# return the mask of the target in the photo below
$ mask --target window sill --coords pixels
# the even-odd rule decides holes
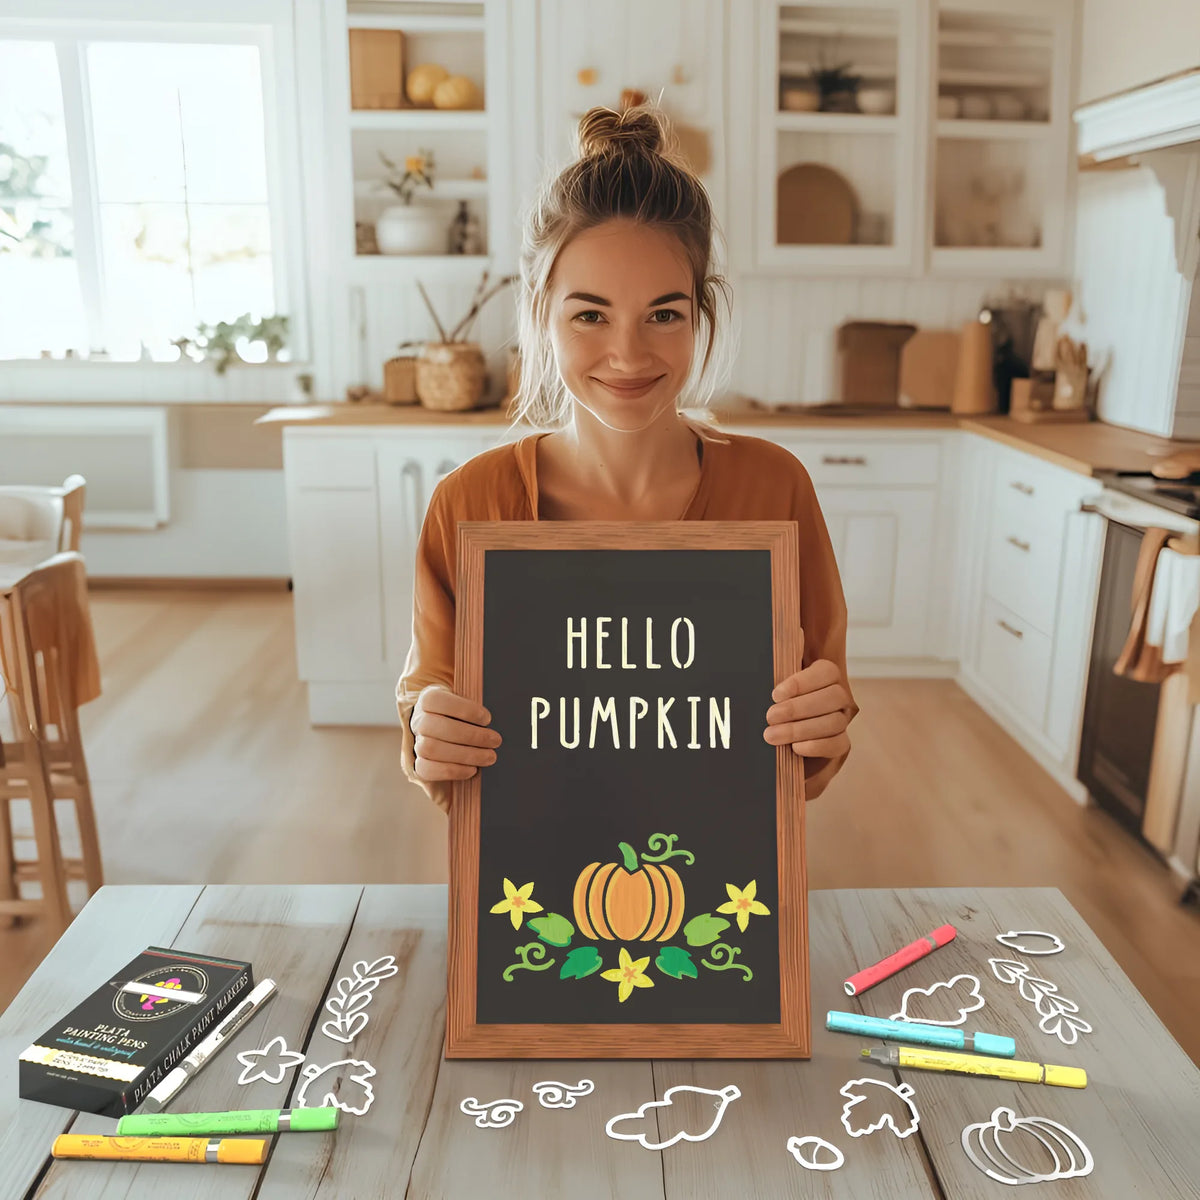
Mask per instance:
[[[0,364],[0,405],[21,403],[153,405],[174,404],[238,404],[271,406],[309,402],[297,379],[298,375],[312,375],[313,367],[307,363],[249,364],[232,365],[222,376],[210,364],[196,363],[93,362],[84,360],[6,360]]]

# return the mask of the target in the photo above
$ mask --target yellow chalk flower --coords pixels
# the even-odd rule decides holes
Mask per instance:
[[[756,880],[751,880],[743,890],[727,882],[726,887],[730,900],[716,909],[717,913],[736,914],[736,920],[740,931],[746,932],[750,915],[770,915],[770,910],[756,899]]]
[[[635,988],[646,988],[654,986],[654,982],[644,974],[650,960],[649,956],[634,961],[625,947],[621,947],[619,953],[619,968],[613,969],[603,972],[601,977],[607,981],[619,983],[619,1001],[624,1002]]]
[[[531,881],[519,889],[506,877],[503,882],[505,898],[490,909],[492,913],[509,913],[514,930],[519,929],[525,914],[543,912],[542,906],[530,898],[535,885]]]

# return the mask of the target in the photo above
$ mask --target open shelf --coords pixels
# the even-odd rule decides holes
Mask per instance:
[[[487,200],[489,182],[485,179],[447,179],[437,178],[433,191],[422,191],[418,194],[425,200],[444,199],[448,200],[469,199]],[[357,199],[385,201],[390,204],[401,203],[400,198],[380,179],[357,179],[354,183],[354,194]]]
[[[939,119],[936,125],[937,136],[947,138],[998,139],[1044,138],[1049,135],[1051,128],[1049,122],[1032,120],[1018,121],[955,119]]]
[[[347,15],[347,26],[351,29],[365,29],[398,31],[409,33],[483,33],[485,26],[483,16],[459,15],[405,15],[389,13],[359,13],[352,10]]]
[[[887,134],[895,131],[898,119],[895,115],[872,115],[856,113],[820,113],[782,112],[776,116],[776,128],[781,132],[802,132],[876,134]]]
[[[349,123],[352,130],[415,132],[487,131],[488,126],[488,114],[486,110],[455,111],[418,109],[376,110],[350,110]]]

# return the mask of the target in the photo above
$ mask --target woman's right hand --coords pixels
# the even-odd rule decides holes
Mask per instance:
[[[422,690],[412,713],[410,727],[415,739],[415,769],[418,777],[427,781],[464,780],[473,777],[479,768],[496,762],[495,748],[501,744],[501,736],[490,728],[491,714],[483,706],[456,694],[443,686],[435,685]]]

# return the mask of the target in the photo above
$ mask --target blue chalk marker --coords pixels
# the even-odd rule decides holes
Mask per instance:
[[[969,1051],[995,1057],[1016,1058],[1015,1039],[986,1033],[967,1033],[961,1029],[914,1022],[897,1021],[845,1012],[829,1011],[826,1020],[826,1028],[832,1031],[858,1034],[914,1044]]]

